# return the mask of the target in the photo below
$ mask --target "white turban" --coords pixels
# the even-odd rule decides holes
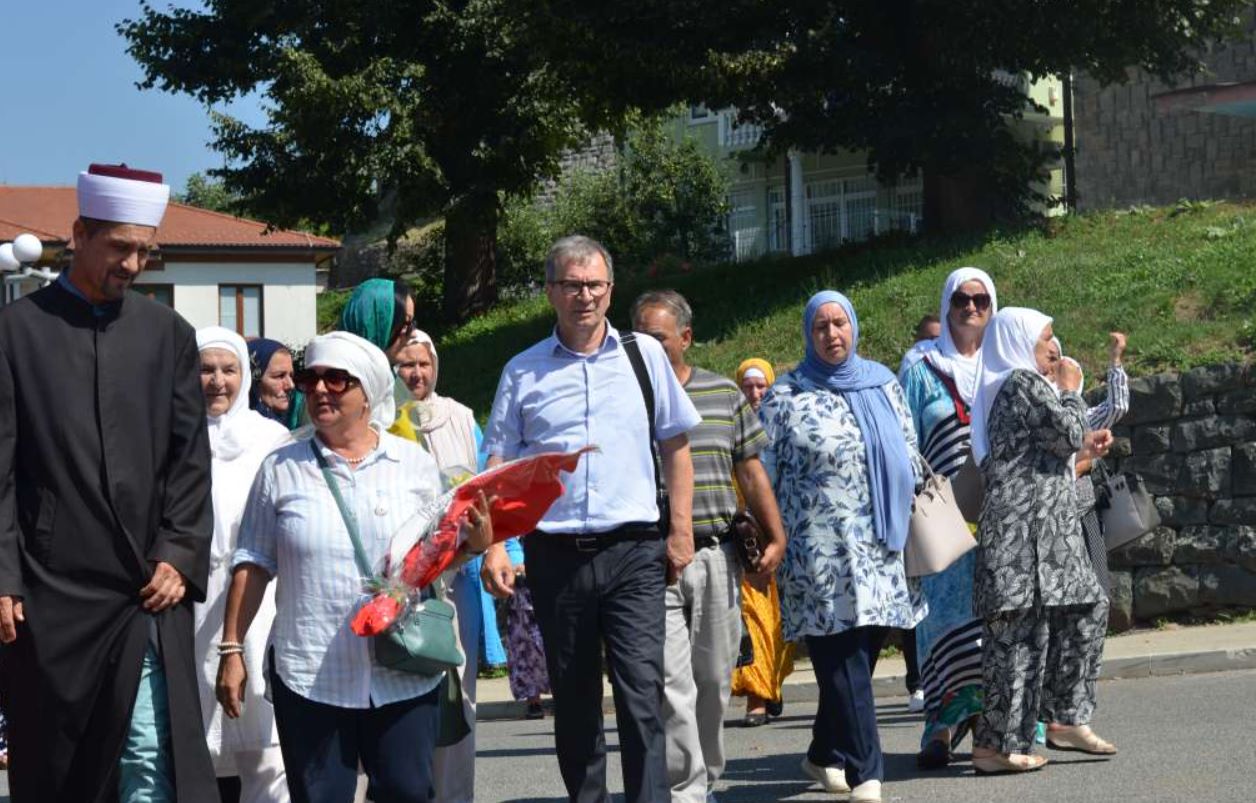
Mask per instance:
[[[380,349],[365,339],[345,331],[337,331],[315,337],[309,344],[304,353],[304,366],[311,368],[315,367],[334,368],[344,370],[360,381],[370,407],[371,421],[386,430],[396,421],[396,409],[393,393],[394,378],[388,359]]]
[[[1014,370],[1023,369],[1041,377],[1034,352],[1036,343],[1047,326],[1053,322],[1052,318],[1036,310],[1016,307],[1008,307],[996,314],[989,323],[984,333],[980,357],[981,368],[978,374],[978,385],[972,410],[971,437],[974,459],[979,465],[989,452],[988,425],[991,409],[1002,385]],[[1046,378],[1042,380],[1055,389]]]
[[[80,217],[113,222],[159,227],[169,200],[170,187],[163,183],[160,173],[130,169],[125,166],[103,165],[92,164],[88,171],[79,174],[77,185],[78,208]]]

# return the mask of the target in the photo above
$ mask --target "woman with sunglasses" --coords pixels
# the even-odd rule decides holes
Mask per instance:
[[[438,688],[442,677],[403,673],[374,664],[371,641],[354,634],[348,626],[360,604],[367,598],[348,525],[323,471],[325,465],[349,509],[368,561],[379,567],[390,546],[390,538],[412,514],[442,493],[436,461],[418,445],[384,431],[391,417],[393,375],[383,352],[367,341],[344,331],[315,337],[305,352],[306,367],[296,375],[296,386],[306,394],[315,435],[284,447],[265,458],[253,486],[241,526],[219,655],[217,696],[228,718],[239,718],[246,679],[245,638],[270,578],[278,579],[269,675],[282,752],[293,799],[350,803],[354,799],[359,763],[365,768],[374,800],[430,801],[433,794],[432,758],[438,731]],[[493,536],[487,501],[482,498],[463,526],[468,532],[455,566],[488,547]]]
[[[953,271],[942,285],[939,314],[943,324],[939,337],[927,346],[901,376],[922,454],[937,474],[949,477],[955,475],[970,457],[970,411],[976,392],[983,334],[998,306],[995,285],[986,272],[969,266]],[[982,710],[981,623],[972,608],[974,552],[969,553],[942,572],[921,578],[921,587],[930,611],[915,633],[924,703],[925,722],[917,764],[924,769],[942,768],[949,762],[951,750],[967,733]]]
[[[226,721],[214,698],[219,659],[216,648],[221,641],[228,586],[231,581],[230,564],[249,491],[261,463],[271,451],[291,439],[287,427],[248,407],[252,380],[246,343],[235,331],[212,325],[196,332],[212,462],[212,493],[214,528],[205,601],[195,606],[195,645],[206,739],[219,781],[220,795],[224,801],[251,803],[289,800],[271,703],[264,698],[263,653],[275,612],[274,592],[269,589],[261,601],[244,648],[249,675],[242,717]]]

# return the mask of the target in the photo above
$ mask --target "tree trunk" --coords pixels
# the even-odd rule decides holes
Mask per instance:
[[[449,210],[445,220],[445,257],[443,307],[446,320],[451,323],[459,323],[491,306],[497,299],[495,253],[498,216],[498,201],[495,193],[477,193],[468,195]]]
[[[991,203],[989,186],[978,177],[971,175],[944,175],[926,166],[924,170],[924,222],[929,232],[953,232],[979,229],[990,225],[996,219]]]

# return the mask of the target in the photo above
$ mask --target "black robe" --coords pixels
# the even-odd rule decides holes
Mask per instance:
[[[203,732],[193,652],[193,602],[203,600],[212,530],[209,451],[194,329],[170,309],[131,291],[99,318],[85,301],[55,283],[0,310],[0,594],[23,596],[26,617],[15,642],[0,649],[0,702],[9,720],[11,794],[14,801],[111,801],[117,798],[118,769],[151,630],[157,634],[167,681],[176,790],[179,803],[219,800]],[[138,591],[148,582],[155,561],[167,561],[185,577],[188,591],[180,604],[154,617],[142,609]]]

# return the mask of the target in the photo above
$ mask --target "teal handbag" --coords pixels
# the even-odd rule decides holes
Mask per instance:
[[[455,624],[455,608],[444,598],[442,585],[439,580],[434,584],[435,596],[416,604],[408,604],[400,618],[386,631],[374,637],[375,659],[380,666],[398,671],[428,676],[432,676],[460,667],[465,659],[459,647]],[[356,518],[344,501],[337,483],[325,459],[311,437],[310,444],[322,473],[342,516],[354,548],[355,559],[363,576],[369,578],[374,574],[361,543]],[[450,676],[458,674],[451,670]]]

